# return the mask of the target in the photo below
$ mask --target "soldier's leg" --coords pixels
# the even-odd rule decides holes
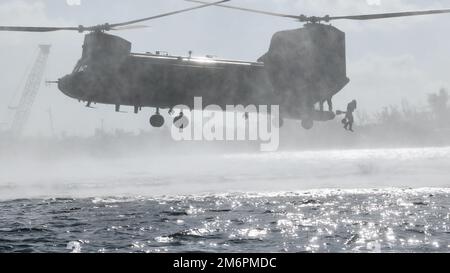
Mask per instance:
[[[329,109],[330,112],[333,112],[333,106],[332,99],[331,98],[327,100],[327,102]]]
[[[344,129],[348,130],[349,122],[349,117],[347,113],[345,117]]]
[[[351,118],[349,120],[349,130],[353,132],[354,117],[352,115]]]

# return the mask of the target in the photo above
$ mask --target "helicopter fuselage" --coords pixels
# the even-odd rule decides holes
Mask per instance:
[[[270,105],[275,97],[273,93],[273,89],[269,81],[263,63],[257,63],[226,60],[219,60],[206,57],[200,58],[173,56],[162,54],[135,54],[131,53],[116,69],[111,70],[107,67],[92,67],[88,64],[82,65],[71,74],[59,80],[59,88],[67,95],[79,100],[105,104],[145,107],[166,108],[172,108],[177,105],[193,106],[193,97],[201,97],[206,104],[214,104],[222,107],[228,105]]]
[[[295,30],[275,34],[269,52],[257,62],[251,62],[215,59],[211,57],[173,56],[163,53],[149,53],[141,54],[131,53],[131,43],[119,37],[99,32],[89,33],[86,37],[83,47],[83,55],[72,73],[59,80],[59,89],[65,94],[75,99],[88,102],[116,105],[116,111],[121,105],[134,106],[136,110],[143,107],[166,108],[172,109],[178,105],[193,107],[195,97],[201,97],[205,105],[216,105],[224,109],[230,105],[278,105],[283,118],[302,120],[328,121],[334,119],[334,113],[315,111],[314,105],[339,92],[348,82],[345,72],[345,39],[343,45],[338,31],[330,32],[329,26],[319,25],[325,27],[311,37],[311,31]],[[335,45],[337,41],[342,48],[337,53],[333,48],[331,53],[325,54],[317,46],[324,43],[326,39],[333,39]],[[298,41],[306,38],[308,41]]]

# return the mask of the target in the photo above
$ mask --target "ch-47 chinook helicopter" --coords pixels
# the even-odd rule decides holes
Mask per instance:
[[[58,87],[64,94],[80,101],[87,102],[86,106],[91,107],[92,103],[113,104],[118,112],[121,106],[132,106],[136,114],[144,107],[156,107],[156,112],[149,121],[153,127],[162,127],[165,121],[159,109],[168,109],[170,113],[176,105],[184,105],[194,107],[194,97],[202,97],[204,103],[217,105],[224,109],[228,105],[280,105],[280,122],[285,118],[301,120],[304,129],[311,129],[315,121],[328,121],[336,118],[332,111],[315,110],[315,105],[331,97],[341,91],[349,82],[346,71],[346,58],[345,33],[332,26],[321,23],[339,19],[358,20],[369,20],[399,17],[450,13],[450,9],[349,16],[334,16],[315,17],[282,14],[223,5],[227,0],[218,2],[190,1],[202,4],[186,9],[123,23],[102,25],[90,27],[22,27],[0,26],[0,31],[44,32],[67,30],[89,32],[85,37],[82,56],[72,73],[57,80]],[[279,32],[274,35],[267,53],[255,62],[176,56],[160,53],[131,53],[131,43],[117,36],[107,34],[108,31],[132,27],[141,22],[202,8],[216,6],[294,19],[304,24],[303,28]]]

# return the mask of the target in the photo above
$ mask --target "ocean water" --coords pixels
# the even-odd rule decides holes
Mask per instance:
[[[425,149],[394,149],[302,152],[285,152],[265,154],[185,155],[156,157],[146,156],[112,159],[84,158],[75,156],[56,160],[37,160],[33,158],[18,158],[0,161],[0,252],[274,252],[450,252],[450,148],[429,148]]]

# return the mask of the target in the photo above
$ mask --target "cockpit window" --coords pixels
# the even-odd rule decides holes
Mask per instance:
[[[80,66],[79,70],[76,72],[82,72],[86,70],[88,66],[87,65],[84,65]]]
[[[74,69],[74,72],[82,72],[86,70],[87,70],[88,66],[85,64],[81,64],[83,63],[79,62]]]

